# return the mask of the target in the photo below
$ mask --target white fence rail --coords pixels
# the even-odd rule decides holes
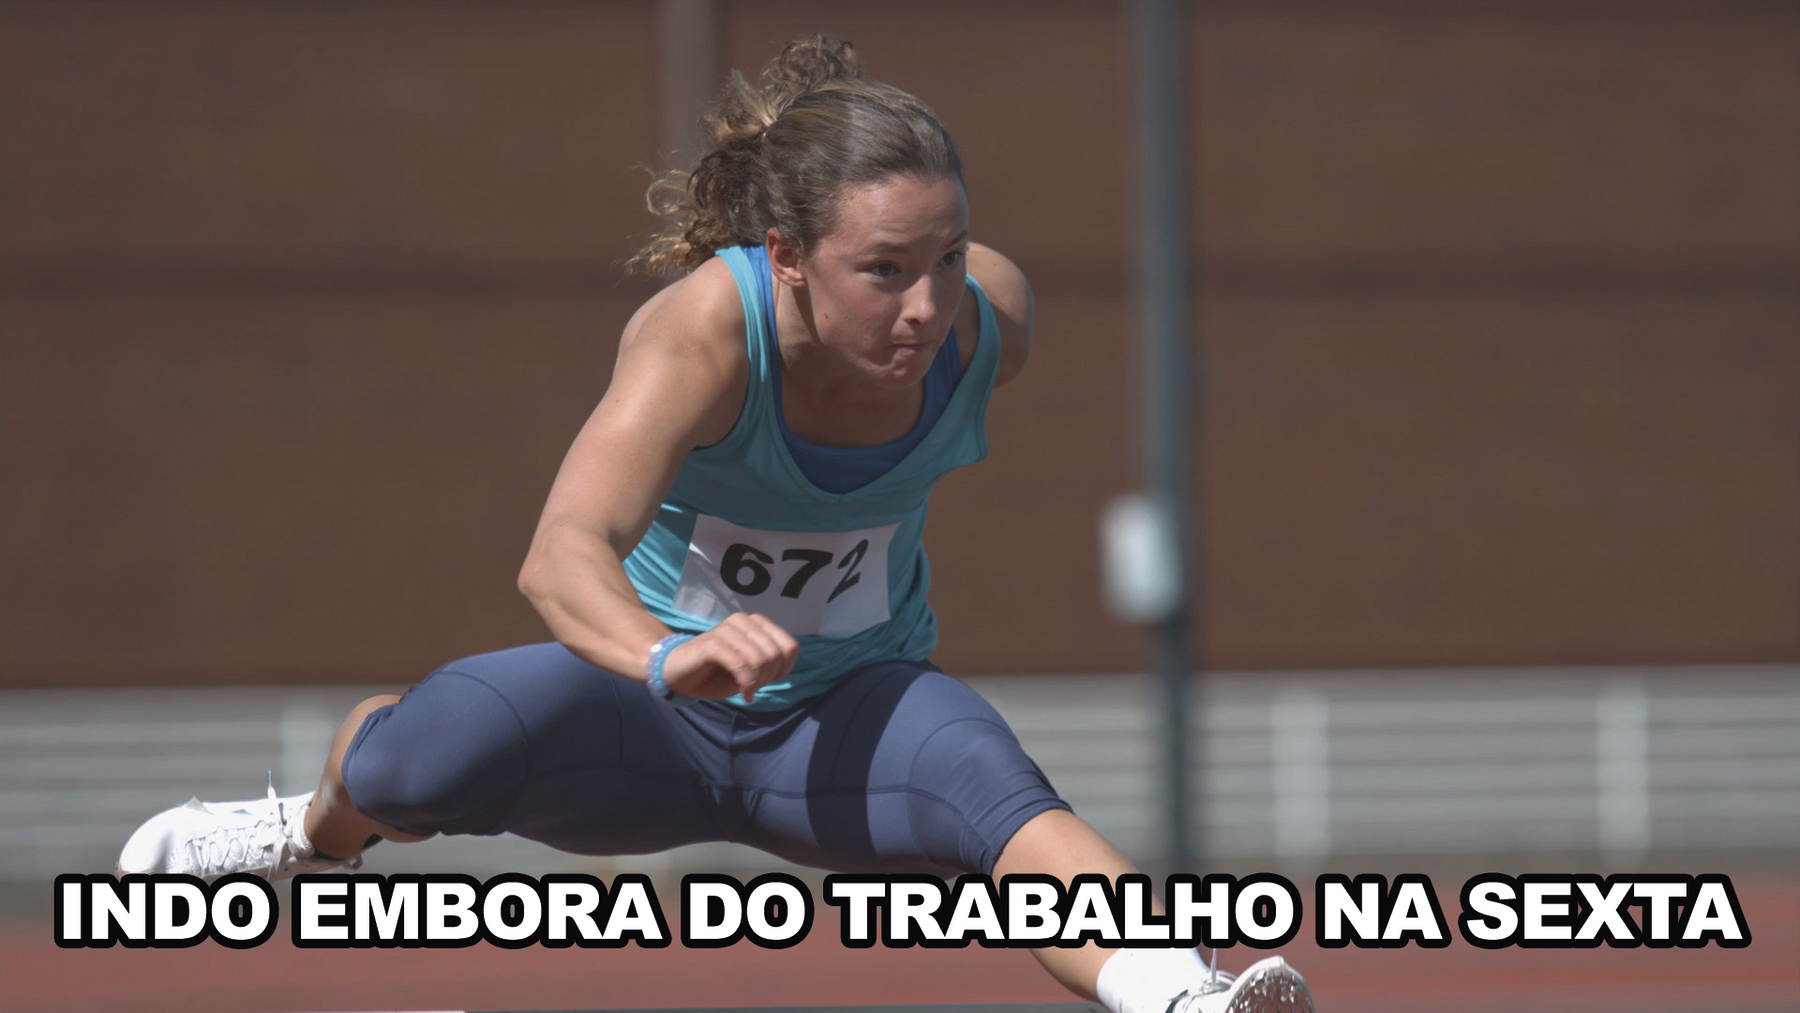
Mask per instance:
[[[1213,859],[1312,862],[1354,856],[1515,855],[1586,851],[1615,864],[1670,850],[1789,848],[1800,838],[1800,666],[1226,674],[1208,676],[1195,717],[1204,765],[1194,796],[1205,854]],[[144,817],[193,796],[222,800],[260,795],[269,769],[285,794],[310,786],[339,718],[368,687],[0,692],[0,881],[43,880],[61,872],[107,871],[125,837]],[[1144,676],[971,678],[1006,717],[1064,797],[1130,855],[1155,856],[1161,824],[1153,686]],[[470,872],[768,867],[773,859],[732,845],[698,846],[663,855],[605,861],[567,855],[511,838],[465,838],[371,852],[369,871],[456,869]]]

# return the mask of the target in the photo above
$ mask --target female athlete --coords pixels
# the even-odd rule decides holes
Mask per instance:
[[[556,640],[450,663],[401,696],[381,695],[356,706],[337,734],[316,793],[241,803],[191,803],[151,819],[125,846],[119,872],[288,875],[351,863],[374,840],[417,841],[436,834],[517,834],[583,855],[647,853],[697,841],[740,841],[798,863],[843,871],[946,870],[984,874],[1123,875],[1130,863],[1061,800],[991,706],[926,660],[937,639],[922,539],[928,491],[942,474],[985,456],[984,415],[991,392],[1018,377],[1030,351],[1033,305],[1026,279],[1007,258],[972,241],[960,157],[934,113],[910,94],[866,79],[852,45],[817,36],[788,44],[754,88],[735,73],[707,123],[715,146],[692,171],[660,180],[651,199],[670,224],[634,261],[652,273],[687,272],[643,305],[626,325],[611,385],[573,443],[555,480],[518,582]],[[1035,951],[1046,969],[1069,989],[1118,1013],[1238,1013],[1313,1010],[1304,980],[1277,956],[1237,976],[1208,971],[1193,949],[1108,949],[1095,945]]]

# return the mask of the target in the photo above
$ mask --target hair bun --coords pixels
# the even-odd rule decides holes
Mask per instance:
[[[822,34],[815,34],[790,41],[764,69],[761,76],[761,90],[771,106],[778,109],[784,107],[798,97],[832,81],[865,78],[860,58],[853,44],[846,40]]]

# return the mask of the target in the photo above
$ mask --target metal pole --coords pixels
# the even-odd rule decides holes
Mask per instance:
[[[1193,581],[1189,547],[1192,396],[1189,302],[1187,298],[1186,91],[1183,56],[1187,41],[1182,0],[1135,0],[1134,11],[1135,45],[1137,55],[1139,230],[1137,276],[1140,287],[1143,455],[1150,502],[1162,521],[1175,578],[1173,601],[1154,626],[1152,657],[1161,688],[1165,769],[1166,865],[1169,872],[1191,870],[1197,858],[1190,809],[1190,757],[1200,752],[1189,722],[1191,665],[1188,642],[1188,615]]]
[[[700,121],[718,86],[719,33],[717,0],[660,0],[656,3],[658,90],[658,146],[661,157],[677,159],[676,165],[687,165],[698,158],[701,152]]]

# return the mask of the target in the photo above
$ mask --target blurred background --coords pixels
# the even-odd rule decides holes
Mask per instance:
[[[1056,1000],[1065,995],[1017,951],[844,951],[825,911],[809,942],[790,951],[387,951],[58,951],[47,922],[55,874],[106,871],[137,822],[179,801],[305,791],[344,710],[370,692],[399,690],[447,660],[547,636],[513,581],[562,451],[606,387],[621,325],[655,287],[620,265],[656,227],[642,200],[652,172],[691,158],[696,116],[731,67],[753,76],[790,36],[821,30],[854,40],[871,73],[936,107],[963,149],[976,237],[1018,261],[1037,290],[1037,342],[1027,374],[993,401],[989,460],[939,485],[929,535],[943,665],[989,694],[1076,809],[1143,862],[1159,857],[1158,721],[1144,630],[1112,619],[1101,597],[1100,511],[1140,483],[1130,9],[1111,2],[701,0],[481,3],[3,2],[0,15],[0,1004],[10,1010],[667,1006]],[[1195,446],[1197,838],[1203,870],[1288,874],[1308,898],[1317,872],[1428,872],[1452,922],[1462,880],[1481,871],[1722,872],[1732,876],[1756,941],[1746,950],[1317,950],[1308,930],[1286,951],[1314,982],[1322,1010],[1800,1011],[1800,4],[1789,0],[1209,0],[1188,7]],[[773,860],[725,845],[612,861],[561,855],[520,841],[467,839],[374,850],[365,871],[648,871],[672,886],[686,870],[754,875]]]

